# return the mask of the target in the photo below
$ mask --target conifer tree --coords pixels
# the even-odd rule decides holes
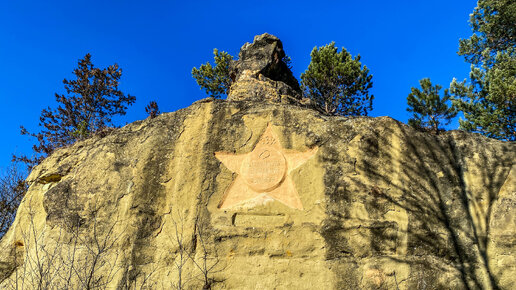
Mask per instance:
[[[412,87],[410,93],[407,98],[407,102],[408,106],[407,111],[412,112],[413,116],[409,120],[409,125],[410,125],[418,129],[430,130],[438,134],[441,125],[446,125],[450,123],[452,118],[456,116],[457,112],[453,107],[449,107],[447,103],[450,101],[450,95],[448,89],[444,89],[444,94],[441,98],[440,92],[442,88],[440,85],[433,85],[428,77],[419,81],[422,90]]]
[[[504,140],[516,141],[516,5],[516,1],[510,0],[480,0],[470,18],[473,34],[470,38],[460,40],[459,55],[464,56],[466,61],[471,63],[470,82],[465,80],[460,82],[455,79],[451,82],[450,91],[454,97],[453,104],[463,112],[465,119],[459,120],[460,128],[469,131],[481,133],[489,137]]]
[[[314,47],[311,53],[311,61],[306,71],[301,74],[302,84],[303,90],[306,96],[313,100],[325,113],[333,115],[366,115],[372,108],[373,95],[369,95],[369,90],[372,86],[372,75],[369,74],[369,69],[360,62],[360,54],[353,58],[349,52],[344,48],[339,52],[334,42],[325,46],[319,47]]]
[[[150,101],[148,105],[145,108],[146,113],[147,113],[149,118],[152,119],[158,116],[160,113],[158,105],[156,101]]]
[[[77,79],[71,80],[64,79],[63,83],[67,94],[55,94],[56,101],[60,104],[54,109],[49,107],[42,110],[39,125],[43,128],[40,132],[30,133],[22,125],[21,134],[36,137],[38,144],[32,146],[35,156],[31,158],[24,156],[19,157],[15,156],[14,159],[26,163],[30,169],[39,163],[57,148],[72,144],[77,141],[90,137],[91,135],[112,125],[112,117],[116,115],[125,115],[127,106],[135,102],[135,96],[126,95],[118,88],[120,79],[123,71],[115,64],[102,69],[94,67],[91,61],[91,56],[88,52],[84,58],[79,60],[78,67],[72,72]]]
[[[205,90],[210,97],[219,98],[227,94],[231,85],[231,81],[229,67],[233,57],[228,53],[223,51],[219,52],[218,48],[213,50],[215,67],[208,62],[201,65],[198,70],[195,66],[192,70],[192,76],[200,87]]]

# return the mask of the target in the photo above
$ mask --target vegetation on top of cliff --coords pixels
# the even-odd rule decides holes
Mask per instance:
[[[325,113],[332,115],[367,115],[368,111],[372,110],[372,103],[374,96],[369,94],[369,89],[372,88],[372,75],[369,74],[369,69],[360,62],[360,54],[353,58],[349,52],[344,48],[339,52],[334,42],[325,46],[319,47],[314,47],[311,53],[311,61],[306,71],[301,76],[303,89],[306,96],[314,101]]]
[[[359,54],[354,58],[344,48],[339,52],[334,42],[328,45],[313,49],[311,56],[312,60],[307,69],[301,76],[304,94],[309,99],[324,112],[330,115],[366,115],[372,108],[373,95],[369,95],[369,90],[372,86],[372,76],[366,66],[362,66]],[[281,44],[268,50],[262,47],[268,43],[263,43],[263,38],[269,37],[273,40],[279,41],[276,37],[265,34],[254,40],[260,44],[254,44],[245,45],[240,52],[240,56],[245,58],[235,62],[243,62],[240,67],[234,69],[236,76],[231,76],[233,57],[227,53],[214,49],[214,55],[215,67],[208,62],[197,68],[192,68],[192,75],[198,84],[210,97],[219,98],[228,94],[232,84],[244,70],[248,69],[259,69],[258,73],[271,74],[266,76],[276,81],[280,80],[295,91],[300,89],[297,80],[291,74],[292,65],[291,58],[282,51]],[[280,62],[275,59],[275,53],[280,53]],[[281,62],[285,65],[276,65]]]
[[[152,119],[156,117],[161,113],[159,110],[159,109],[158,105],[156,101],[151,101],[145,108],[145,110],[149,117],[150,118]]]
[[[68,95],[55,93],[56,100],[59,104],[57,108],[51,108],[43,109],[40,116],[41,131],[32,134],[21,125],[21,134],[35,137],[38,143],[32,147],[35,155],[31,157],[23,156],[15,156],[14,159],[26,163],[30,169],[41,162],[44,158],[52,153],[55,149],[89,137],[93,134],[113,125],[112,117],[116,115],[125,115],[128,106],[134,103],[136,98],[128,94],[124,94],[118,87],[122,74],[122,70],[116,63],[103,69],[94,67],[91,61],[91,56],[88,52],[84,58],[78,61],[78,66],[73,72],[77,79],[71,80],[64,79],[63,83]]]
[[[419,129],[428,130],[437,133],[442,129],[440,125],[446,125],[450,123],[452,118],[454,118],[457,114],[456,109],[452,106],[448,106],[451,96],[448,89],[445,89],[442,98],[440,92],[442,87],[439,85],[433,85],[428,77],[419,81],[421,89],[412,87],[410,93],[407,98],[407,102],[408,106],[407,111],[412,112],[412,116],[408,121],[409,125]]]
[[[208,62],[201,65],[198,69],[194,67],[191,72],[198,85],[205,90],[208,95],[215,98],[220,98],[223,96],[228,94],[231,84],[230,71],[230,64],[233,58],[229,53],[223,51],[219,52],[219,50],[215,48],[213,52],[215,65],[213,66]]]
[[[470,21],[474,33],[469,39],[460,39],[460,48],[458,54],[464,56],[466,61],[471,63],[470,81],[465,80],[460,82],[454,78],[442,99],[430,94],[409,97],[407,110],[418,115],[409,120],[409,124],[419,129],[431,129],[436,132],[440,124],[449,124],[459,111],[464,114],[464,119],[459,119],[460,129],[472,132],[477,132],[491,138],[512,141],[516,140],[516,25],[516,2],[509,0],[480,0],[471,16]],[[373,95],[369,95],[369,90],[372,86],[372,76],[366,66],[362,66],[359,55],[353,58],[344,48],[340,53],[333,43],[312,50],[310,63],[307,70],[301,76],[304,96],[309,98],[324,112],[331,115],[366,115],[372,108]],[[216,64],[215,68],[208,63],[192,70],[192,74],[200,86],[210,95],[217,98],[229,92],[231,85],[230,68],[232,57],[225,52],[223,56],[214,50]],[[429,117],[426,125],[421,118]],[[289,57],[287,68],[292,69]],[[447,100],[452,101],[452,106],[448,107]],[[443,122],[435,122],[440,118]],[[246,45],[242,49],[251,47]]]
[[[512,0],[480,0],[470,17],[470,21],[473,31],[472,37],[465,39],[461,39],[458,54],[464,56],[465,60],[471,64],[470,81],[464,80],[460,82],[455,79],[451,82],[450,91],[454,96],[454,106],[464,112],[465,119],[459,119],[460,128],[472,132],[478,132],[489,137],[503,140],[516,141],[516,135],[516,2]]]

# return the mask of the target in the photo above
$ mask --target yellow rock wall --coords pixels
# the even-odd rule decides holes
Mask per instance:
[[[103,138],[94,138],[57,151],[34,170],[29,177],[30,188],[20,207],[13,226],[0,242],[0,288],[32,289],[37,286],[85,288],[89,285],[113,289],[137,288],[170,289],[181,283],[186,289],[202,289],[206,276],[211,289],[445,289],[510,289],[515,286],[516,212],[516,145],[461,132],[447,132],[438,136],[417,132],[390,118],[328,117],[311,110],[289,105],[205,100],[179,111],[128,125]],[[231,170],[214,155],[218,152],[242,157],[256,149],[268,126],[279,143],[282,156],[317,149],[316,153],[286,175],[276,189],[289,180],[302,203],[302,210],[280,201],[270,191],[256,192],[256,197],[222,210],[220,203],[240,174],[241,163]]]

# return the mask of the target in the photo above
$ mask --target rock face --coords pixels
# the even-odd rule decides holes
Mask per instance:
[[[128,125],[103,138],[95,137],[58,150],[33,170],[28,179],[31,184],[11,228],[0,242],[0,288],[44,289],[93,288],[125,289],[129,288],[170,289],[180,284],[189,289],[352,289],[513,289],[516,285],[516,144],[489,139],[478,135],[454,131],[437,136],[416,131],[389,117],[329,117],[302,106],[278,103],[216,100],[202,100],[185,109]]]
[[[298,82],[284,61],[285,53],[283,49],[282,42],[275,36],[266,33],[255,37],[253,43],[247,43],[243,45],[240,51],[238,60],[233,63],[230,69],[233,82],[228,95],[228,100],[238,100],[261,101],[291,103],[297,103],[301,98],[301,90]]]

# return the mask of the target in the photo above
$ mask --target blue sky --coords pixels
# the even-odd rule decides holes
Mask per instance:
[[[459,38],[468,38],[472,33],[467,21],[477,2],[460,0],[454,1],[378,1],[374,0],[348,1],[132,1],[126,0],[54,1],[0,0],[0,122],[2,126],[2,142],[0,146],[0,167],[8,166],[12,153],[30,154],[33,140],[18,133],[21,124],[31,131],[37,131],[40,111],[47,106],[56,107],[54,93],[65,93],[62,83],[63,78],[71,79],[78,60],[88,52],[92,54],[92,61],[98,67],[105,67],[116,62],[123,70],[121,90],[137,97],[136,103],[130,107],[126,116],[116,119],[119,125],[146,118],[144,108],[149,101],[156,100],[162,112],[171,112],[185,107],[197,100],[205,97],[190,74],[192,68],[212,59],[213,48],[227,51],[236,57],[244,42],[252,42],[254,35],[266,32],[276,35],[283,41],[284,49],[292,59],[294,74],[297,78],[309,66],[311,49],[335,41],[337,46],[344,47],[353,55],[359,54],[373,76],[374,108],[370,116],[390,116],[405,123],[409,117],[406,107],[406,98],[412,86],[417,86],[421,78],[428,77],[447,88],[454,76],[461,80],[467,77],[470,66],[457,54]],[[448,128],[453,129],[458,126],[455,120]]]

